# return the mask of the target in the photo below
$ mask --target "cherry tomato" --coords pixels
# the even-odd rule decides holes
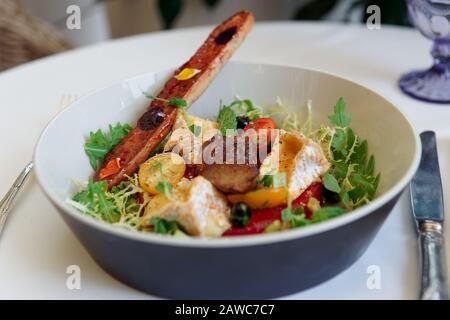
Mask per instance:
[[[271,129],[275,129],[276,127],[274,120],[270,118],[259,118],[251,122],[246,126],[245,126],[244,130],[248,130],[248,129],[252,128],[258,131],[258,130],[263,129],[269,130]]]
[[[272,137],[271,131],[276,128],[276,125],[273,119],[269,118],[260,118],[251,122],[247,125],[245,126],[244,131],[249,131],[247,130],[253,129],[257,132],[261,130],[265,130],[266,135],[258,135],[258,140],[260,143],[264,142],[267,144],[268,141],[271,141]]]

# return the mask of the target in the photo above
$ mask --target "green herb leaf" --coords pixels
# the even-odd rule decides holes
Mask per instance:
[[[148,99],[153,100],[157,100],[159,99],[155,96],[146,92],[142,92],[144,96]]]
[[[93,201],[93,195],[90,191],[89,193],[89,189],[85,189],[75,194],[72,199],[74,201],[84,205],[89,209],[92,209]]]
[[[121,182],[117,185],[112,187],[111,189],[111,193],[117,193],[123,190],[127,187],[127,184],[123,181]]]
[[[98,167],[98,161],[103,159],[110,150],[110,144],[103,132],[100,129],[95,132],[91,132],[89,137],[85,143],[84,148],[85,152],[89,159],[91,166],[96,171]]]
[[[126,124],[122,125],[118,123],[113,127],[110,123],[109,128],[110,144],[113,148],[114,147],[121,142],[120,141],[132,130],[132,128],[129,124],[125,123]]]
[[[327,172],[323,177],[323,181],[325,188],[331,191],[336,193],[340,193],[341,189],[338,182],[334,176]]]
[[[183,99],[174,97],[175,98],[166,99],[157,97],[153,95],[143,92],[143,93],[148,99],[152,100],[156,100],[160,101],[165,102],[173,106],[174,106],[178,107],[182,109],[186,109],[187,107],[187,101]]]
[[[299,216],[305,213],[303,207],[300,206],[295,209],[291,208],[288,207],[282,210],[281,215],[282,221],[287,222],[289,222],[296,218],[296,216]]]
[[[175,234],[175,233],[178,229],[177,223],[174,221],[169,221],[164,219],[158,218],[151,218],[150,222],[154,227],[154,232],[160,234],[171,235]]]
[[[345,112],[345,102],[343,98],[341,96],[338,101],[334,107],[334,114],[330,116],[329,117],[330,122],[336,127],[344,128],[349,126],[350,123],[352,118],[351,114]]]
[[[273,175],[264,175],[264,176],[256,182],[261,185],[267,188],[272,186],[273,180]]]
[[[358,171],[363,172],[364,170],[368,152],[368,144],[367,140],[362,140],[364,141],[359,141],[354,153],[351,158],[351,163],[357,164],[358,166]]]
[[[170,98],[167,102],[171,105],[176,106],[180,108],[185,108],[187,107],[187,103],[186,100],[178,98]]]
[[[93,182],[92,176],[88,181],[88,185],[86,189],[76,194],[72,199],[72,200],[81,204],[85,206],[88,210],[88,212],[95,212],[101,215],[103,219],[109,222],[113,223],[118,221],[120,217],[120,214],[114,205],[113,201],[106,197],[107,187],[107,182],[103,181]]]
[[[294,216],[293,210],[291,208],[287,207],[288,208],[283,209],[281,213],[281,218],[283,222],[287,222],[289,223],[293,220]]]
[[[103,160],[106,155],[132,130],[132,127],[128,124],[121,125],[119,122],[115,126],[109,125],[109,134],[107,135],[100,130],[100,129],[95,132],[91,132],[89,137],[86,141],[84,147],[85,152],[89,159],[91,166],[94,170],[97,170],[99,161]]]
[[[282,221],[288,224],[290,228],[295,228],[304,226],[308,225],[312,223],[313,222],[307,219],[306,218],[305,213],[303,207],[300,206],[295,209],[290,208],[288,207],[282,210],[281,215]]]
[[[368,162],[366,167],[365,170],[365,174],[368,175],[373,175],[374,173],[375,163],[375,159],[373,155],[371,155]]]
[[[252,111],[256,110],[256,109],[252,101],[248,99],[245,99],[241,101],[247,106],[247,113]]]
[[[172,184],[166,181],[160,181],[156,186],[156,191],[163,194],[168,198],[170,198],[173,187]]]
[[[335,106],[333,115],[329,116],[330,121],[334,128],[325,128],[326,135],[321,138],[322,144],[325,144],[324,150],[329,150],[328,155],[332,166],[328,173],[324,177],[324,184],[327,189],[338,194],[340,198],[340,205],[345,208],[350,210],[360,206],[372,200],[375,195],[379,180],[379,176],[374,177],[375,167],[375,160],[373,156],[368,154],[368,142],[357,136],[349,126],[351,119],[351,114],[345,112],[345,102],[341,97]]]
[[[323,221],[328,220],[341,215],[345,213],[345,209],[338,207],[324,207],[320,209],[313,213],[312,220],[313,223],[319,222]]]
[[[220,109],[217,121],[219,126],[219,129],[222,135],[225,136],[231,132],[234,134],[235,131],[237,127],[236,113],[234,112],[230,106],[222,106]]]
[[[337,128],[336,127],[335,132],[331,144],[334,150],[334,158],[337,159],[344,159],[347,155],[348,154],[347,147],[347,133],[345,129]]]

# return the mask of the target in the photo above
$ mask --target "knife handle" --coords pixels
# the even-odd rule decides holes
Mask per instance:
[[[419,224],[419,236],[421,252],[422,268],[422,279],[420,297],[421,300],[445,300],[449,299],[446,275],[446,266],[445,259],[444,242],[442,234],[442,224],[438,222],[425,220]]]

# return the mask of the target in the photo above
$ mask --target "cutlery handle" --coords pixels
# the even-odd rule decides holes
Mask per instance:
[[[444,242],[442,234],[442,227],[441,223],[433,221],[424,221],[420,223],[419,230],[419,236],[422,261],[422,279],[420,297],[421,300],[445,300],[449,299],[446,275],[446,268],[444,246]]]
[[[33,162],[29,162],[16,179],[14,183],[3,198],[0,201],[0,235],[6,222],[7,217],[10,211],[11,206],[16,196],[26,180],[33,167]]]

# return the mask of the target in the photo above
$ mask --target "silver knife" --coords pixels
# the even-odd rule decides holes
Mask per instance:
[[[420,135],[422,146],[422,155],[418,171],[415,175],[410,184],[411,199],[413,214],[416,220],[419,237],[421,260],[421,281],[420,300],[444,300],[449,299],[447,281],[443,233],[444,211],[442,188],[435,133],[431,131],[426,131]]]

